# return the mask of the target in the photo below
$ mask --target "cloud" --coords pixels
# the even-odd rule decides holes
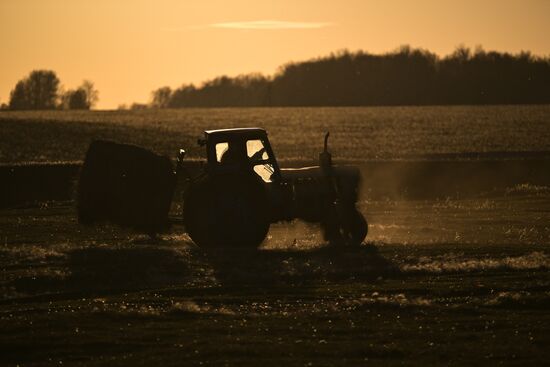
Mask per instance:
[[[277,30],[300,29],[319,29],[333,25],[333,23],[325,22],[293,22],[289,21],[267,20],[262,20],[258,21],[252,21],[230,22],[217,23],[209,24],[208,27],[213,28],[235,29],[252,30]]]
[[[182,27],[165,27],[160,30],[167,32],[180,32],[188,30],[202,30],[210,28],[225,29],[250,30],[282,30],[305,29],[318,29],[335,25],[335,23],[327,22],[297,22],[273,20],[261,20],[257,21],[224,22],[202,25],[193,25]]]

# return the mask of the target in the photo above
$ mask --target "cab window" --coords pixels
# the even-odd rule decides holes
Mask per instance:
[[[215,147],[216,155],[216,160],[219,164],[220,163],[223,155],[228,149],[228,143],[226,142],[220,142],[222,143],[217,143]]]
[[[254,172],[265,182],[272,182],[271,178],[274,172],[274,168],[272,164],[268,163],[269,157],[264,144],[262,140],[258,139],[247,140],[246,146],[247,150],[247,155],[252,163]]]
[[[247,152],[248,157],[252,159],[252,161],[259,161],[266,160],[269,158],[262,140],[256,139],[252,139],[254,140],[248,140],[246,144]]]
[[[267,183],[272,182],[272,176],[274,172],[274,168],[272,164],[266,163],[262,164],[258,164],[253,167],[254,172],[265,182]]]

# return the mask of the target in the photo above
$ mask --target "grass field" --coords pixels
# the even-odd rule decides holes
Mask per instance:
[[[550,151],[550,105],[535,106],[467,106],[332,108],[249,108],[124,111],[88,111],[82,112],[60,111],[0,112],[0,163],[71,161],[82,160],[90,141],[99,138],[140,145],[174,158],[179,148],[185,148],[191,157],[200,157],[204,152],[195,144],[204,129],[259,126],[267,129],[278,159],[316,160],[326,131],[331,131],[330,143],[335,158],[359,160],[398,158],[414,155],[445,153],[522,151]]]
[[[541,365],[549,361],[550,291],[550,228],[547,214],[550,208],[548,189],[517,186],[502,197],[490,196],[475,200],[369,201],[360,203],[371,223],[368,245],[350,249],[326,248],[316,229],[303,224],[275,225],[261,251],[200,250],[194,246],[178,226],[157,241],[112,227],[86,228],[77,225],[71,203],[52,203],[43,206],[0,211],[3,244],[0,249],[2,299],[0,303],[0,364],[11,365],[259,365],[419,365],[432,364],[457,365]]]
[[[418,365],[545,365],[550,358],[550,173],[548,155],[536,151],[550,151],[550,106],[235,109],[92,112],[0,112],[0,156],[3,199],[28,190],[39,198],[28,203],[14,201],[0,210],[0,365],[16,366],[73,365],[241,365],[245,366]],[[179,147],[190,148],[191,159],[201,156],[195,141],[203,129],[255,125],[266,127],[279,158],[315,162],[325,130],[330,130],[334,157],[359,163],[365,180],[359,207],[371,224],[366,244],[356,248],[330,248],[323,242],[317,227],[301,223],[275,224],[260,251],[197,249],[178,224],[156,241],[113,226],[84,227],[77,224],[73,200],[45,200],[57,185],[47,174],[72,177],[79,166],[59,165],[26,165],[30,162],[81,161],[91,139],[104,138],[141,145],[173,157]],[[69,185],[55,195],[70,199]],[[179,215],[181,204],[175,200],[171,215]]]

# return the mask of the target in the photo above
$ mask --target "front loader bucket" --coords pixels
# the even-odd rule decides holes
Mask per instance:
[[[169,226],[168,215],[176,182],[176,177],[171,163],[168,158],[136,146],[98,140],[92,142],[87,152],[78,183],[78,219],[81,224],[91,224],[99,222],[108,222],[132,228],[151,235],[161,232]]]

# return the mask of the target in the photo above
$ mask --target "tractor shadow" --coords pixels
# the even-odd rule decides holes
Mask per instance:
[[[178,284],[193,285],[204,281],[206,277],[200,273],[203,268],[195,259],[191,252],[173,248],[170,244],[166,244],[162,242],[145,242],[123,247],[118,247],[103,245],[95,247],[88,247],[69,250],[64,254],[63,259],[57,259],[51,263],[42,265],[40,273],[29,274],[12,280],[8,286],[18,293],[29,296],[58,293],[65,294],[77,294],[81,296],[122,292],[163,287]]]
[[[106,248],[90,248],[72,251],[69,255],[70,277],[67,284],[72,288],[78,288],[90,290],[129,289],[139,289],[157,287],[176,282],[186,282],[193,278],[192,264],[189,257],[179,254],[168,248],[148,247],[142,245],[131,248],[110,249]]]
[[[375,245],[364,245],[357,247],[326,247],[310,250],[202,248],[179,241],[161,240],[138,240],[123,246],[102,245],[73,249],[66,252],[62,258],[56,258],[42,265],[40,274],[28,274],[11,280],[7,287],[22,295],[33,296],[58,294],[62,297],[78,295],[83,297],[95,295],[171,287],[199,289],[218,285],[227,290],[242,288],[264,291],[274,288],[321,284],[328,282],[368,281],[397,276],[400,272],[392,263],[378,253]]]
[[[379,254],[378,249],[373,245],[362,245],[357,247],[333,247],[329,246],[311,250],[235,249],[214,248],[201,250],[207,262],[211,264],[216,278],[223,286],[275,287],[287,285],[305,285],[326,282],[353,281],[370,281],[399,275],[399,269],[391,262]]]
[[[182,245],[160,240],[153,245],[148,242],[134,244],[131,248],[90,248],[72,251],[69,260],[71,277],[66,281],[69,288],[90,291],[123,290],[132,290],[173,286],[194,287],[211,286],[217,284],[227,288],[242,287],[263,289],[316,284],[327,282],[368,281],[397,276],[400,271],[392,262],[381,256],[374,245],[364,245],[357,247],[326,247],[310,250],[288,250],[228,248],[199,248],[193,245],[185,246],[186,251],[181,251]]]

